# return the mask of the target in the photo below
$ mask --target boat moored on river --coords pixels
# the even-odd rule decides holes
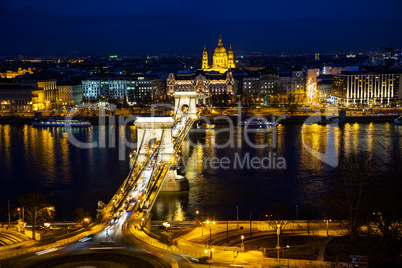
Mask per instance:
[[[244,122],[244,126],[250,128],[254,128],[258,129],[261,128],[266,128],[276,126],[278,126],[278,124],[277,122],[273,122],[269,121],[264,118],[256,118],[251,120],[247,120]]]
[[[81,119],[50,119],[46,121],[43,120],[37,121],[32,122],[32,125],[36,127],[63,127],[67,126],[72,127],[90,127],[91,123],[88,121]]]

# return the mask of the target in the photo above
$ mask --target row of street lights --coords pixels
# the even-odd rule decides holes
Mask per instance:
[[[209,252],[211,260],[212,258],[212,254],[213,250],[212,245],[212,226],[215,225],[215,221],[211,221],[207,220],[205,223],[209,225],[210,230],[209,249],[210,250],[205,250],[206,253]],[[277,244],[276,248],[277,252],[277,258],[279,262],[280,248],[281,250],[280,243],[280,238],[281,226],[279,223],[277,226]],[[329,224],[332,220],[327,218],[323,221],[326,223],[326,233],[328,237],[329,235]],[[244,250],[244,239],[245,239],[244,235],[241,235],[241,246],[243,252]],[[198,224],[198,218],[199,212],[197,209],[196,214],[196,220]],[[201,222],[202,232],[202,237],[203,235],[203,228],[204,222]],[[269,221],[272,215],[265,215]],[[238,223],[238,219],[237,217],[237,221]]]
[[[206,221],[206,223],[209,225],[210,233],[209,250],[210,259],[212,259],[212,254],[213,250],[212,245],[212,226],[216,225],[215,224],[215,221],[208,221],[210,220]]]
[[[203,227],[205,222],[209,227],[210,231],[209,244],[208,249],[205,250],[205,253],[209,253],[209,258],[212,259],[212,253],[214,250],[212,246],[212,228],[215,224],[215,221],[212,221],[208,220],[204,222],[202,222],[200,223],[202,228],[202,237],[203,235]],[[196,210],[196,219],[197,225],[199,222],[199,217],[198,219],[199,212],[200,211]]]
[[[208,224],[210,231],[209,245],[208,249],[205,250],[205,254],[209,252],[209,258],[212,259],[212,253],[214,250],[212,246],[212,228],[215,224],[215,221],[212,221],[208,220],[204,223]],[[243,252],[244,250],[244,242],[245,236],[243,235],[241,235],[241,248]],[[279,239],[280,229],[280,225],[278,225],[278,244],[277,248],[281,248],[279,246]],[[198,224],[199,220],[198,218],[199,212],[200,211],[196,210],[196,221]],[[238,215],[238,206],[236,207],[237,213],[237,225],[239,220]],[[202,232],[202,237],[203,235],[203,230],[204,222],[201,222]],[[279,249],[278,251],[278,260],[279,258]],[[269,215],[270,217],[273,215]],[[265,216],[268,217],[268,215]]]

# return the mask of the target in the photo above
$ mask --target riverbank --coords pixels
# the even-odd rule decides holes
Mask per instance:
[[[207,244],[213,247],[212,260],[220,264],[247,265],[259,267],[270,267],[280,265],[286,265],[290,267],[328,267],[332,266],[343,267],[348,267],[351,262],[350,258],[344,262],[332,261],[333,262],[324,261],[327,244],[332,241],[334,237],[338,237],[341,229],[334,228],[329,231],[331,236],[327,238],[327,232],[321,221],[316,222],[314,234],[309,235],[305,227],[306,222],[301,221],[297,223],[288,224],[281,234],[280,242],[281,246],[279,260],[277,256],[277,231],[268,226],[266,221],[253,223],[253,236],[248,235],[251,229],[247,230],[248,222],[238,222],[242,228],[238,227],[237,222],[214,222],[213,228],[203,227],[194,222],[183,225],[178,222],[172,222],[169,230],[160,230],[160,222],[153,222],[151,230],[136,228],[130,223],[129,230],[132,235],[142,241],[155,247],[170,250],[195,257],[209,256]],[[163,240],[161,236],[167,236]]]
[[[346,116],[345,120],[340,123],[393,123],[395,119],[399,117],[399,115],[364,115],[360,116]],[[307,119],[310,122],[319,122],[322,118],[318,116],[292,115],[286,115],[279,119],[277,117],[273,118],[279,123],[284,125],[289,124],[302,124],[306,122]],[[144,116],[144,114],[135,114],[128,116],[108,116],[103,120],[97,116],[84,116],[79,118],[89,121],[93,125],[101,125],[105,124],[107,125],[114,124],[118,124],[119,118],[123,118],[125,121],[131,116],[135,118],[139,116]],[[0,116],[0,124],[30,124],[35,121],[35,117],[31,116]],[[240,119],[236,116],[227,116],[224,118],[209,117],[210,122],[217,125],[228,125],[230,121],[235,125],[251,117],[247,117]],[[63,118],[50,116],[48,117],[41,117],[42,120],[47,120],[53,118]],[[270,116],[266,120],[273,120]],[[133,119],[128,125],[133,123],[135,121]]]

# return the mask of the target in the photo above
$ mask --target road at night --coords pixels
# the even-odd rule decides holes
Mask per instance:
[[[103,220],[107,222],[106,227],[99,233],[80,240],[70,245],[58,248],[54,248],[43,250],[27,256],[16,257],[14,260],[18,265],[27,266],[43,261],[49,258],[63,257],[73,255],[77,253],[81,254],[102,252],[102,254],[108,254],[118,252],[122,254],[128,254],[144,260],[152,264],[156,267],[170,267],[180,263],[180,267],[191,267],[188,260],[181,255],[163,250],[156,249],[136,242],[129,233],[127,229],[129,224],[133,224],[138,227],[143,226],[144,215],[139,204],[145,204],[146,209],[149,205],[148,200],[145,199],[150,188],[150,181],[153,174],[153,170],[156,170],[156,162],[158,158],[159,147],[154,146],[150,152],[149,157],[145,165],[134,178],[133,176],[131,185],[120,194],[123,188],[119,189],[117,194],[118,198],[112,200],[112,210],[106,209],[106,214],[111,214],[105,216]]]
[[[39,255],[38,252],[23,255],[10,259],[11,262],[18,266],[25,267],[53,258],[69,256],[77,254],[92,254],[96,253],[109,254],[120,254],[138,257],[150,263],[156,267],[172,267],[176,262],[179,263],[180,267],[192,267],[188,260],[181,255],[168,251],[154,248],[138,241],[129,234],[123,220],[116,224],[115,228],[108,230],[103,230],[95,235],[90,239],[84,242],[78,241],[69,245],[58,248],[55,251]]]

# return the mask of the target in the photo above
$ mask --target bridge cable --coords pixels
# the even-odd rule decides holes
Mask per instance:
[[[120,188],[125,188],[129,182],[133,172],[134,172],[139,155],[144,141],[144,139],[146,135],[146,130],[144,130],[144,133],[142,137],[139,149],[137,152],[134,162],[130,170],[129,174],[127,178],[123,184],[124,186]]]
[[[134,161],[134,163],[130,169],[130,171],[127,177],[123,182],[122,184],[118,189],[117,193],[115,193],[113,197],[109,203],[106,207],[109,207],[115,198],[116,197],[118,196],[120,191],[122,188],[124,189],[129,181],[135,168],[137,160],[138,160],[139,152],[141,150],[144,139],[146,132],[146,130],[145,129],[141,142],[139,150],[137,153],[136,157]]]
[[[164,131],[163,129],[161,136],[160,142],[157,149],[156,150],[153,154],[155,154],[157,150],[157,156],[155,160],[155,164],[152,170],[149,181],[147,187],[148,190],[146,191],[149,193],[145,194],[146,198],[145,198],[143,203],[142,204],[141,209],[148,198],[149,196],[149,195],[152,191],[152,189],[150,189],[154,187],[150,187],[152,183],[152,178],[154,174],[156,165],[161,154],[161,147],[164,134],[165,129]]]

